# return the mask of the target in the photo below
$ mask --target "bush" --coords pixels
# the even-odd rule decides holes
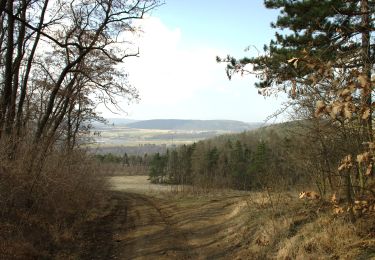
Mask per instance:
[[[62,151],[54,149],[49,150],[47,154],[36,154],[35,149],[29,149],[33,146],[23,145],[17,152],[17,158],[9,159],[5,147],[0,149],[0,242],[0,258],[47,258],[67,250],[71,250],[75,246],[79,246],[79,229],[83,223],[93,217],[93,210],[103,197],[104,183],[102,179],[98,177],[98,170],[97,163],[87,154],[81,150]]]

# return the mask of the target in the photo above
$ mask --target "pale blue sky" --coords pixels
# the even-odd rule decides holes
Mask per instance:
[[[243,54],[243,49],[250,44],[261,47],[270,40],[274,33],[269,24],[277,18],[278,11],[264,8],[263,0],[236,0],[232,1],[224,0],[191,0],[187,1],[177,0],[167,0],[166,4],[154,11],[153,15],[160,18],[166,25],[172,28],[179,28],[183,31],[182,40],[183,46],[204,44],[221,48],[229,48],[239,54]]]
[[[128,114],[113,115],[108,112],[102,113],[106,117],[123,117],[131,119],[177,118],[182,119],[224,119],[239,120],[249,122],[262,121],[278,109],[282,101],[278,98],[265,98],[257,94],[254,86],[255,78],[251,76],[242,77],[238,75],[230,82],[225,74],[224,64],[217,64],[215,60],[216,55],[222,56],[229,54],[239,57],[258,54],[253,48],[250,52],[243,52],[248,45],[254,45],[261,51],[264,44],[269,42],[274,35],[274,31],[270,27],[270,23],[276,19],[278,12],[274,10],[269,10],[264,7],[263,0],[252,0],[220,1],[208,0],[204,1],[192,0],[187,1],[177,0],[166,0],[165,4],[152,12],[150,17],[140,23],[144,32],[139,40],[140,58],[129,59],[124,65],[130,75],[129,79],[131,84],[139,89],[141,99],[139,103],[123,104],[123,108]]]

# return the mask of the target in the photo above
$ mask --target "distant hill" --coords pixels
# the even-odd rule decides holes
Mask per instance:
[[[136,121],[138,120],[120,118],[106,118],[106,123],[97,122],[93,122],[92,124],[96,129],[101,128],[106,128],[114,126],[124,126],[130,123],[138,122]]]
[[[133,122],[125,125],[130,128],[145,129],[175,130],[190,130],[213,131],[218,130],[227,131],[231,131],[238,132],[253,129],[260,127],[263,123],[247,123],[239,121],[231,120],[193,120],[171,119],[156,119],[152,120],[148,120]]]
[[[114,124],[119,126],[128,125],[126,124],[137,122],[137,120],[121,118],[107,118],[109,124]]]

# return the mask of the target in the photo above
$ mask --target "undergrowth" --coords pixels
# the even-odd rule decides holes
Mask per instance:
[[[256,259],[370,259],[375,256],[375,225],[374,214],[371,212],[358,218],[355,222],[350,221],[349,213],[346,212],[339,215],[333,214],[331,205],[327,202],[323,201],[302,201],[295,197],[276,194],[259,193],[256,197],[252,196],[248,199],[249,211],[249,219],[246,225],[247,229],[243,239],[249,242],[248,255]]]
[[[92,158],[82,150],[72,150],[65,152],[57,149],[51,150],[43,156],[43,160],[38,167],[32,167],[31,160],[37,161],[34,151],[27,146],[18,148],[17,158],[9,158],[9,152],[0,148],[0,197],[0,259],[19,259],[68,258],[74,252],[78,252],[83,245],[84,241],[80,232],[85,223],[96,217],[101,213],[95,210],[105,198],[104,183],[99,173],[100,168]]]

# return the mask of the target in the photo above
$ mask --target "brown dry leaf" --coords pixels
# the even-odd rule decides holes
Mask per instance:
[[[335,207],[334,207],[333,211],[335,215],[336,213],[336,215],[344,213],[344,209],[341,207],[337,207],[339,206]]]
[[[344,114],[345,118],[351,119],[352,117],[352,109],[349,103],[345,103],[344,110]]]
[[[365,152],[361,154],[358,154],[357,157],[357,162],[359,163],[366,162],[368,161],[370,156],[369,152]]]
[[[375,143],[373,142],[367,142],[369,149],[374,150],[375,148]]]
[[[347,88],[343,90],[342,90],[340,94],[341,97],[345,97],[349,95],[351,95],[351,90]]]
[[[295,68],[297,68],[299,59],[294,57],[295,58],[292,58],[288,60],[287,61],[287,62],[292,64]]]
[[[338,203],[338,199],[337,198],[336,193],[334,193],[331,198],[330,201],[331,199],[331,203],[336,204]]]
[[[343,171],[346,167],[346,165],[345,164],[341,164],[338,168],[339,173],[340,172]]]
[[[362,88],[365,88],[367,84],[368,80],[367,81],[367,76],[363,74],[361,74],[358,76],[358,80]]]
[[[350,83],[348,87],[352,93],[356,90],[356,85],[354,83],[351,83],[351,85]]]
[[[345,169],[349,169],[353,166],[352,163],[352,157],[351,155],[347,155],[347,157],[346,155],[342,161],[341,159],[341,164],[338,168],[338,170],[339,172]]]
[[[325,101],[320,100],[316,102],[316,106],[315,115],[316,117],[320,116],[323,111],[325,110],[326,106],[324,102]]]
[[[331,116],[332,118],[336,118],[336,117],[340,112],[341,114],[342,108],[342,104],[340,103],[335,103],[332,105],[332,109]]]
[[[365,174],[365,176],[370,176],[372,173],[373,164],[371,162],[367,167]]]
[[[291,96],[293,100],[296,96],[296,81],[294,80],[292,80],[292,83]]]
[[[371,110],[369,110],[371,109],[367,107],[367,109],[366,107],[362,115],[362,119],[366,120],[367,119],[369,118]]]
[[[307,63],[307,67],[310,69],[315,69],[315,64],[311,63]],[[314,76],[314,78],[315,78],[315,77]]]
[[[316,108],[324,108],[325,106],[325,105],[324,101],[320,100],[316,102]]]

